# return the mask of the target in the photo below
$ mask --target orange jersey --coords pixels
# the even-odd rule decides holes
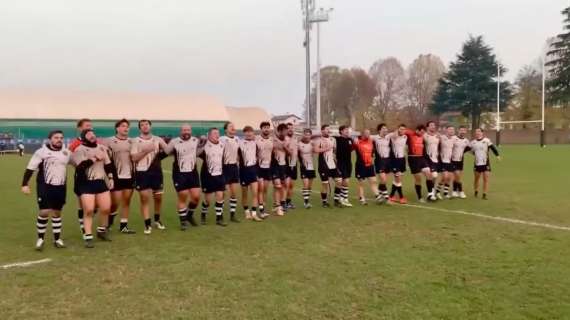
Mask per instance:
[[[358,138],[354,145],[357,155],[357,162],[364,165],[366,167],[373,165],[374,144],[372,139],[368,138],[369,139]]]
[[[408,138],[408,156],[424,156],[424,137],[420,135],[418,135],[415,131],[408,129],[405,132],[405,134]]]

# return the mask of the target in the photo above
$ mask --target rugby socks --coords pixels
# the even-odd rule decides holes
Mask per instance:
[[[309,202],[311,191],[310,189],[305,189],[305,187],[302,191],[302,193],[304,204],[309,204]]]
[[[432,193],[434,190],[434,181],[432,180],[426,180],[426,185],[428,193],[428,194],[432,194]]]
[[[415,187],[415,191],[418,199],[421,199],[422,197],[422,186],[420,184],[416,184]]]
[[[448,184],[444,184],[444,189],[443,187],[444,193],[443,191],[444,195],[444,196],[448,196],[450,191],[450,185]]]
[[[179,209],[178,211],[178,215],[180,223],[183,224],[187,221],[187,215],[188,209],[186,208],[182,209]]]
[[[192,219],[197,205],[196,203],[189,203],[189,204],[187,212],[187,219]]]
[[[110,228],[114,223],[115,217],[117,216],[117,212],[112,212],[108,217],[108,227]]]
[[[51,218],[53,237],[54,235],[54,241],[56,241],[60,239],[61,232],[62,226],[62,218],[60,217],[53,217]]]
[[[128,226],[128,219],[122,218],[120,220],[120,225],[119,229],[122,230],[126,229]]]
[[[286,201],[280,201],[279,207],[280,206],[282,209],[286,209]]]
[[[460,182],[458,182],[457,185],[458,191],[461,192],[463,191],[462,183]]]
[[[291,198],[287,198],[285,203],[288,208],[290,206],[292,202],[292,199]]]
[[[397,187],[394,182],[392,185],[391,193],[390,191],[390,197],[394,197],[397,191]]]
[[[145,229],[151,228],[151,225],[152,221],[149,217],[149,219],[145,219],[144,221],[145,225]]]
[[[263,203],[260,203],[259,206],[259,210],[260,214],[264,214],[265,212],[265,208]]]
[[[321,191],[321,199],[323,204],[329,203],[328,202],[328,194],[326,193],[322,193]]]
[[[237,208],[237,203],[238,203],[237,199],[232,197],[232,198],[229,199],[229,203],[230,209],[229,208],[230,214],[230,216],[233,217],[235,216]]]
[[[202,220],[205,220],[209,209],[209,204],[202,202],[201,212],[201,216]]]
[[[404,197],[403,196],[402,183],[400,182],[394,182],[392,186],[392,189],[391,196],[395,196],[396,192],[397,193],[400,199]]]
[[[91,234],[84,234],[83,237],[84,240],[87,241],[93,240],[93,235]]]
[[[380,194],[384,199],[388,199],[389,198],[387,186],[386,184],[379,184],[379,188]],[[389,195],[392,196],[393,194]],[[393,193],[393,188],[392,191]]]
[[[243,207],[244,212],[248,210],[249,208],[249,206],[245,205]],[[253,210],[253,207],[252,208]]]
[[[340,192],[341,194],[340,188],[336,187],[335,186],[334,193],[334,199],[335,203],[338,203],[339,202],[341,197]]]
[[[37,228],[37,232],[38,238],[43,239],[44,239],[45,234],[47,227],[48,221],[48,217],[44,217],[39,215],[37,217],[37,222],[36,226]]]
[[[83,234],[85,233],[84,226],[84,221],[83,223],[84,215],[84,211],[82,209],[78,209],[77,212],[78,220],[80,227],[81,233]]]
[[[106,227],[100,227],[102,226],[98,227],[97,228],[97,232],[98,234],[102,234],[106,233]]]
[[[161,214],[159,213],[155,213],[154,216],[154,221],[156,222],[160,222],[160,220]]]
[[[223,225],[223,211],[224,203],[223,201],[221,202],[216,202],[215,205],[216,219],[216,223],[219,224]]]
[[[453,191],[459,191],[458,187],[458,183],[454,181],[453,184]]]
[[[348,201],[349,195],[349,188],[345,186],[344,185],[341,189],[341,197],[344,201]]]

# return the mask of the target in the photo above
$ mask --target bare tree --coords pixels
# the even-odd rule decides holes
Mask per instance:
[[[430,54],[421,55],[413,61],[407,69],[406,94],[408,117],[414,123],[423,122],[433,98],[433,96],[438,86],[438,82],[446,70],[442,60],[437,56]]]
[[[385,120],[387,113],[391,110],[400,108],[406,82],[404,69],[398,59],[393,57],[390,57],[386,59],[380,59],[375,62],[369,70],[369,74],[374,84],[375,90],[375,95],[373,99],[373,104],[378,114],[378,119]]]

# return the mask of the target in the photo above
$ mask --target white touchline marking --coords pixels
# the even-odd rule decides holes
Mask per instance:
[[[410,207],[428,210],[459,214],[481,218],[485,219],[517,224],[532,226],[550,229],[557,230],[570,231],[570,227],[537,222],[504,217],[489,215],[481,213],[472,212],[461,210],[454,210],[427,206],[410,204],[400,205]],[[311,191],[316,194],[320,194],[320,192],[315,190]],[[172,173],[167,170],[162,170],[167,173]],[[352,197],[353,199],[358,200],[358,198]]]
[[[48,258],[47,258],[45,259],[44,259],[32,261],[21,262],[8,264],[2,265],[1,264],[0,269],[8,269],[16,267],[26,267],[38,264],[50,262],[53,260]]]

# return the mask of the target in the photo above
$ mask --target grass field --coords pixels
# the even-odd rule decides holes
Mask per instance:
[[[140,232],[132,237],[114,234],[112,243],[97,243],[94,250],[83,249],[75,216],[76,201],[70,196],[64,217],[64,235],[68,248],[58,251],[49,245],[42,253],[34,252],[36,206],[34,197],[27,198],[18,192],[26,160],[14,157],[0,157],[2,204],[0,210],[0,265],[49,258],[51,262],[23,268],[0,269],[0,319],[371,319],[570,319],[570,231],[494,220],[459,213],[464,211],[486,215],[570,227],[569,169],[570,149],[566,146],[553,146],[542,150],[534,146],[502,147],[503,161],[493,163],[493,178],[489,201],[474,199],[445,201],[427,205],[439,210],[400,206],[356,206],[352,209],[298,209],[284,218],[271,217],[267,222],[233,224],[225,229],[210,225],[192,229],[185,233],[179,231],[171,182],[167,179],[166,203],[163,212],[168,230],[147,236],[142,235],[142,221],[137,211],[132,211],[132,225]],[[468,195],[472,195],[472,174],[468,171],[466,181]],[[414,199],[409,178],[404,186],[409,198]]]

